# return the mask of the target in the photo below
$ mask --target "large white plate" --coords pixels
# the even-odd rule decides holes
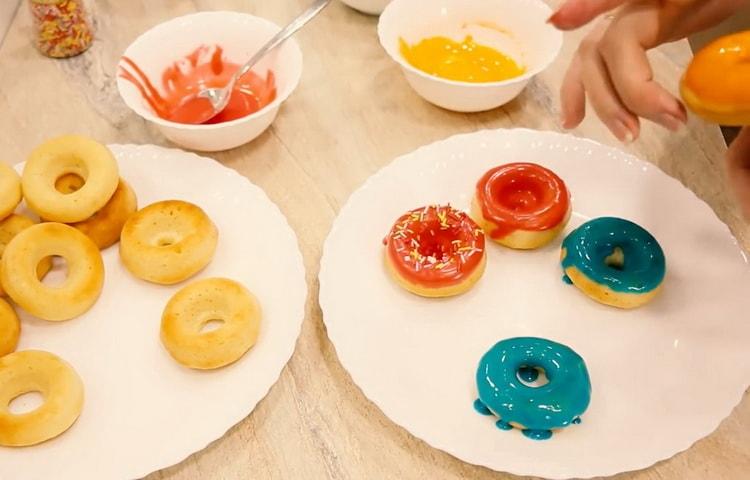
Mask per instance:
[[[355,192],[341,211],[326,242],[320,271],[320,299],[329,335],[341,361],[361,390],[391,419],[430,444],[468,462],[518,474],[557,478],[601,476],[642,468],[680,452],[714,430],[739,401],[750,380],[750,325],[748,321],[750,277],[746,259],[727,229],[701,200],[655,167],[619,151],[571,136],[525,130],[496,130],[452,137],[396,159]],[[668,270],[663,294],[646,307],[628,312],[600,306],[560,280],[559,241],[538,252],[516,252],[489,243],[487,273],[466,296],[433,301],[413,296],[392,283],[382,264],[382,240],[395,220],[402,212],[427,204],[448,202],[466,209],[476,181],[490,167],[512,161],[533,161],[555,170],[567,183],[573,195],[574,215],[566,233],[590,217],[614,215],[632,219],[653,232],[667,254]],[[491,418],[475,414],[471,404],[476,397],[475,370],[481,355],[498,340],[516,336],[540,336],[567,344],[579,352],[587,362],[593,387],[592,402],[581,423],[544,442],[529,440],[517,431],[498,431]]]
[[[103,253],[107,277],[101,298],[87,314],[67,322],[50,323],[22,315],[23,327],[19,349],[44,349],[59,355],[73,365],[85,383],[86,401],[82,415],[70,430],[54,440],[37,446],[19,449],[0,448],[0,478],[13,480],[114,479],[137,478],[176,463],[222,436],[228,429],[249,415],[275,382],[293,352],[303,318],[307,290],[302,259],[295,236],[282,213],[259,188],[240,175],[210,159],[181,151],[152,146],[112,145],[122,175],[134,187],[141,207],[162,199],[183,199],[201,206],[218,226],[219,242],[214,260],[197,278],[220,276],[236,279],[257,295],[264,311],[258,343],[237,363],[217,371],[199,372],[182,367],[172,360],[159,341],[160,316],[169,297],[188,282],[167,288],[137,280],[122,267],[116,245]]]

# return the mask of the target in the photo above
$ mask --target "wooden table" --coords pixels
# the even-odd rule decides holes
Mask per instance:
[[[558,93],[559,81],[581,34],[568,35],[562,56],[513,103],[496,111],[471,115],[446,112],[426,103],[413,93],[395,65],[380,48],[376,38],[376,18],[363,16],[337,3],[298,35],[305,58],[305,70],[300,87],[286,104],[272,128],[250,145],[213,156],[261,186],[285,213],[299,237],[311,287],[306,319],[295,355],[278,382],[250,416],[215,443],[176,466],[149,476],[149,480],[278,478],[289,479],[418,479],[499,479],[511,476],[468,465],[426,445],[393,423],[362,395],[339,362],[326,334],[317,300],[317,276],[321,245],[341,205],[366,178],[400,154],[454,134],[488,128],[520,126],[544,130],[560,130]],[[194,11],[222,9],[244,11],[284,23],[304,7],[305,0],[250,1],[246,0],[99,0],[96,4],[97,39],[92,49],[80,57],[58,62],[41,57],[32,47],[28,9],[21,8],[0,50],[0,158],[7,163],[21,162],[34,146],[53,135],[78,132],[106,142],[167,144],[166,140],[127,109],[118,96],[114,83],[115,65],[121,52],[139,33],[164,20]],[[676,136],[651,125],[645,127],[642,138],[626,149],[660,166],[702,197],[732,229],[745,247],[750,246],[750,229],[741,220],[722,182],[722,155],[725,148],[718,128],[694,121]],[[618,476],[623,479],[738,479],[750,476],[750,402],[746,399],[718,430],[686,452],[645,471]],[[653,51],[657,77],[673,90],[690,54],[686,41]],[[613,145],[617,142],[591,117],[574,133]]]

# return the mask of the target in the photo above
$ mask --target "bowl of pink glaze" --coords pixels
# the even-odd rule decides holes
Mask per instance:
[[[197,13],[175,18],[154,27],[139,36],[125,51],[117,69],[117,86],[122,99],[131,110],[158,128],[164,136],[177,145],[193,150],[204,151],[219,151],[234,148],[254,140],[270,126],[276,117],[282,104],[293,92],[301,79],[303,61],[301,51],[295,39],[290,39],[270,53],[252,69],[250,85],[258,87],[258,91],[242,90],[257,102],[258,110],[239,118],[207,124],[195,124],[179,123],[162,117],[158,113],[161,99],[171,99],[181,83],[193,78],[192,73],[198,70],[218,74],[212,81],[218,82],[231,76],[230,66],[234,68],[246,61],[275,34],[280,30],[279,26],[265,19],[244,13],[220,11]],[[217,60],[222,66],[216,68]]]

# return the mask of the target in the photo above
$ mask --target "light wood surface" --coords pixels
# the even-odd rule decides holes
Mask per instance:
[[[311,286],[306,318],[296,353],[277,383],[252,415],[204,450],[173,467],[150,475],[148,480],[280,478],[287,479],[506,479],[512,476],[469,465],[431,448],[394,424],[363,396],[339,362],[326,334],[317,300],[317,275],[322,243],[338,210],[365,179],[400,154],[454,134],[488,128],[520,126],[544,130],[560,130],[558,90],[560,80],[581,33],[568,34],[562,56],[512,104],[492,112],[469,115],[446,112],[424,102],[412,92],[396,66],[381,49],[376,39],[376,18],[361,15],[336,2],[298,35],[306,63],[301,85],[285,105],[272,128],[251,144],[213,157],[259,184],[286,214],[299,239]],[[50,136],[77,131],[104,142],[168,144],[166,140],[127,109],[118,96],[113,79],[118,56],[140,32],[166,19],[198,10],[241,10],[284,23],[304,7],[306,0],[161,0],[98,0],[95,7],[98,36],[92,50],[79,57],[59,62],[42,57],[32,47],[28,10],[21,7],[0,50],[0,160],[10,163],[22,162],[33,147]],[[625,148],[681,180],[714,208],[720,218],[729,225],[745,247],[750,246],[750,228],[742,222],[723,184],[722,157],[725,148],[718,128],[694,120],[680,134],[670,134],[654,126],[645,126],[642,139]],[[746,399],[718,429],[688,451],[647,470],[618,476],[622,479],[738,479],[750,477],[750,402]],[[652,52],[657,76],[673,91],[690,54],[686,41]],[[593,117],[573,133],[613,145],[617,144]],[[643,435],[649,435],[649,425],[643,425]],[[576,461],[587,461],[584,451]]]

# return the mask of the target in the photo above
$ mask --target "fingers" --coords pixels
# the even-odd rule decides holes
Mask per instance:
[[[630,0],[566,0],[561,6],[547,21],[562,30],[570,30],[578,28],[588,23],[600,15],[616,8]]]
[[[732,189],[746,220],[750,221],[750,127],[745,127],[731,145],[727,153],[727,171],[729,184]]]
[[[687,120],[687,112],[681,102],[653,80],[653,74],[644,48],[636,35],[637,29],[629,27],[624,28],[615,21],[604,35],[598,47],[616,90],[625,107],[631,112],[661,125],[673,131],[678,130]]]
[[[628,143],[638,137],[640,129],[638,118],[630,112],[621,100],[613,84],[603,59],[598,49],[598,42],[593,38],[587,38],[582,42],[579,52],[581,67],[581,75],[583,86],[591,104],[597,115],[608,128],[620,141]]]
[[[586,98],[585,91],[582,79],[582,72],[580,58],[577,54],[573,60],[565,76],[560,90],[562,125],[564,129],[572,129],[579,125],[583,120],[585,116],[585,106]]]

